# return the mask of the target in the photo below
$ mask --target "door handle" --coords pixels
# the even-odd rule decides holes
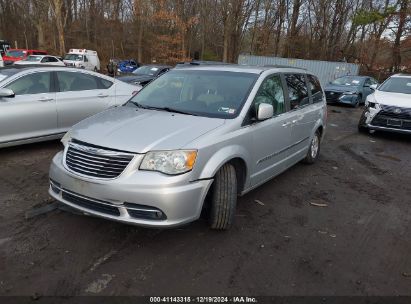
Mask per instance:
[[[42,98],[38,99],[38,101],[45,102],[55,100],[52,98]]]
[[[297,123],[298,120],[293,120],[292,123],[293,124]]]
[[[284,127],[286,127],[290,125],[292,123],[290,122],[286,122],[281,125]]]
[[[102,94],[98,94],[97,97],[102,98],[108,97],[110,95],[106,94],[100,93]]]

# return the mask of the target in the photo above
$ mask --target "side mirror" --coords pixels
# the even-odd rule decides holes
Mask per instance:
[[[15,92],[14,94],[13,90],[5,88],[0,88],[0,98],[10,98],[15,97]]]
[[[378,85],[379,84],[372,84],[371,86],[370,84],[370,89],[375,90],[377,89]]]
[[[273,116],[274,110],[272,105],[264,103],[262,103],[258,105],[257,114],[257,120],[261,121],[264,120],[271,118]]]

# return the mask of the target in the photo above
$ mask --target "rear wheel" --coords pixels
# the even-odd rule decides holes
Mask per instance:
[[[306,156],[304,160],[304,162],[308,164],[312,164],[318,159],[320,152],[321,135],[319,131],[317,130],[312,139],[310,144],[309,149]]]
[[[237,183],[236,172],[234,166],[230,164],[225,164],[216,174],[212,187],[210,218],[209,219],[211,228],[218,230],[227,230],[232,225],[234,218],[237,200]]]

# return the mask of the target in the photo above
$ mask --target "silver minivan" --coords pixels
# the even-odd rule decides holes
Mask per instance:
[[[198,219],[202,213],[208,216],[211,228],[223,230],[229,228],[233,221],[236,207],[237,198],[264,183],[300,161],[314,163],[318,157],[326,123],[326,103],[323,90],[316,76],[302,69],[279,67],[252,67],[232,65],[190,67],[172,70],[153,81],[121,107],[104,111],[75,125],[63,138],[64,151],[58,153],[53,159],[50,170],[50,195],[59,201],[88,214],[125,223],[155,227],[171,227],[184,224]]]

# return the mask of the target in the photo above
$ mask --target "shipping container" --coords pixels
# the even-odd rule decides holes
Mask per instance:
[[[303,68],[313,73],[318,76],[323,86],[337,78],[347,75],[358,75],[359,71],[359,65],[351,63],[341,62],[337,62],[313,60],[294,59],[290,58],[272,57],[259,56],[247,55],[241,54],[238,59],[238,64],[245,65],[257,65],[261,66],[268,65],[273,65],[290,66],[294,67]]]

